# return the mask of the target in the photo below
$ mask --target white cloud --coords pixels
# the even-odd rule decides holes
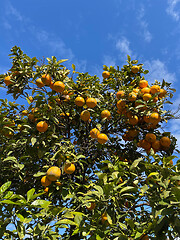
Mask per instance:
[[[140,30],[140,35],[142,35],[143,36],[145,41],[149,43],[149,41],[150,43],[152,39],[152,35],[148,29],[148,24],[146,20],[145,19],[145,11],[144,6],[141,6],[140,10],[138,11],[137,18],[140,25],[141,31]]]
[[[162,81],[163,79],[168,82],[174,83],[176,81],[176,77],[175,73],[170,73],[167,68],[166,64],[158,59],[150,61],[145,61],[144,64],[144,68],[149,70],[149,72],[146,76],[146,77],[151,83],[155,81],[154,80]]]
[[[115,66],[116,65],[115,61],[116,61],[114,57],[108,55],[104,55],[103,60],[103,65],[111,66]]]
[[[179,19],[179,11],[177,11],[177,5],[180,1],[180,0],[168,0],[168,6],[166,10],[167,13],[171,16],[172,16],[175,21],[178,21]]]
[[[7,1],[5,13],[7,16],[13,16],[17,19],[15,20],[22,21],[25,19],[23,17],[16,8],[14,8],[12,4],[11,5],[10,1]]]
[[[132,50],[130,48],[130,43],[127,38],[123,36],[124,37],[119,38],[121,39],[116,40],[115,46],[118,51],[120,52],[120,56],[122,59],[126,59],[127,55],[133,56]]]

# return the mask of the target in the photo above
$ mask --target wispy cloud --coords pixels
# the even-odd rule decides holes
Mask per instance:
[[[172,16],[175,21],[178,21],[179,20],[179,16],[180,12],[178,11],[177,10],[177,5],[180,1],[180,0],[168,0],[168,6],[166,10],[167,13],[171,16]]]
[[[152,39],[152,35],[148,29],[148,24],[146,20],[145,19],[145,10],[144,6],[141,6],[141,7],[138,12],[137,15],[137,19],[140,26],[140,35],[143,36],[144,40],[149,43],[149,41],[150,43]]]
[[[116,62],[116,61],[115,57],[113,57],[109,55],[104,55],[103,58],[103,65],[111,66],[115,66]]]
[[[121,39],[116,40],[115,44],[115,48],[119,51],[119,54],[121,58],[126,59],[127,55],[133,56],[133,53],[130,47],[130,43],[128,39],[127,38],[123,36],[124,37],[119,38]]]
[[[144,68],[149,70],[149,73],[146,75],[148,79],[151,83],[155,81],[154,80],[162,81],[163,79],[168,82],[174,83],[176,81],[176,77],[175,73],[172,73],[168,71],[166,64],[158,59],[155,60],[147,61],[144,62]]]

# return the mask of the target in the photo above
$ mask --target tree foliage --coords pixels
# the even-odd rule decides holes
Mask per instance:
[[[163,80],[161,84],[157,80],[152,86],[144,79],[149,70],[143,70],[143,64],[138,64],[138,60],[133,60],[128,56],[127,64],[122,67],[103,66],[103,79],[84,73],[77,72],[73,63],[71,72],[62,64],[66,59],[58,61],[54,56],[43,61],[28,57],[20,48],[15,46],[11,50],[12,68],[5,74],[0,75],[1,86],[7,88],[7,94],[11,94],[15,100],[21,99],[22,104],[1,99],[0,132],[1,166],[0,179],[0,239],[9,239],[118,239],[122,240],[139,239],[172,239],[180,235],[180,164],[179,160],[174,164],[176,145],[176,140],[170,132],[164,132],[163,126],[174,117],[171,111],[165,110],[164,105],[169,104],[175,90],[171,88],[171,84]],[[53,166],[59,167],[61,176],[50,179],[48,171]],[[45,176],[49,184],[40,180]]]

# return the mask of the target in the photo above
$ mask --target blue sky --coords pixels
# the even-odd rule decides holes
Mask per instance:
[[[117,65],[121,66],[126,63],[126,58],[128,53],[133,59],[138,59],[140,63],[144,63],[144,68],[151,72],[147,76],[147,80],[151,82],[156,79],[161,81],[163,78],[168,81],[172,82],[177,91],[173,100],[174,104],[173,109],[177,109],[180,99],[180,67],[180,0],[108,0],[93,0],[89,1],[79,0],[54,0],[50,1],[44,0],[18,0],[14,1],[6,0],[0,0],[0,31],[1,35],[0,42],[0,72],[4,74],[10,67],[10,61],[8,55],[12,46],[16,45],[21,47],[24,52],[31,57],[35,56],[39,58],[55,56],[59,59],[69,58],[69,60],[66,66],[70,67],[73,62],[76,66],[76,70],[96,74],[101,77],[102,65]],[[179,120],[174,120],[169,123],[169,129],[175,134],[180,145],[180,133]],[[1,97],[6,98],[5,91],[1,90]]]

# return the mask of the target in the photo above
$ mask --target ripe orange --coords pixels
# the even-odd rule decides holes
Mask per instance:
[[[150,90],[151,94],[154,94],[160,92],[160,86],[158,85],[153,85],[153,87],[152,85],[150,89],[151,91]]]
[[[66,163],[64,168],[64,172],[67,174],[72,174],[75,170],[75,165],[72,163]]]
[[[161,147],[160,141],[158,140],[156,140],[156,141],[152,143],[152,148],[156,150],[157,151],[159,151]]]
[[[101,113],[101,117],[102,119],[105,118],[110,119],[111,117],[111,113],[107,110],[103,110]]]
[[[122,137],[123,140],[126,141],[132,141],[133,139],[133,137],[129,136],[128,133],[125,133]]]
[[[94,108],[97,104],[97,100],[94,98],[88,98],[86,101],[86,103],[87,107],[92,108]]]
[[[150,123],[150,117],[148,115],[144,115],[143,118],[143,119],[146,123]]]
[[[110,74],[108,71],[103,71],[102,76],[102,77],[106,79],[107,78],[109,78]]]
[[[28,119],[33,122],[35,122],[35,118],[34,114],[30,113],[28,116]]]
[[[132,126],[137,125],[138,121],[138,117],[135,115],[130,118],[129,119],[129,124],[134,125]]]
[[[157,124],[160,120],[161,119],[159,113],[155,112],[154,112],[150,115],[149,120],[149,122],[153,124]]]
[[[46,132],[48,128],[48,124],[44,121],[41,121],[37,123],[36,127],[39,132]]]
[[[143,235],[140,240],[149,240],[149,239],[148,235]]]
[[[134,91],[132,92],[139,93],[140,88],[139,90],[139,88],[136,88],[132,90]]]
[[[117,107],[120,111],[124,106],[125,108],[126,102],[123,100],[119,100],[117,103]]]
[[[130,129],[129,131],[128,129],[127,135],[133,138],[137,136],[139,132],[139,131],[135,129]]]
[[[158,97],[159,95],[159,99],[160,98],[166,97],[165,96],[167,93],[168,92],[164,89],[160,89],[159,93]]]
[[[10,86],[9,85],[14,83],[11,81],[11,78],[12,77],[8,76],[4,78],[4,82],[6,86]]]
[[[41,79],[43,83],[44,84],[48,86],[49,86],[52,80],[51,76],[48,74],[43,74],[41,78]]]
[[[90,134],[91,138],[95,138],[93,139],[97,138],[100,133],[100,131],[98,129],[94,128],[90,131]]]
[[[36,81],[36,85],[40,88],[44,87],[44,84],[41,79],[42,78],[38,78]]]
[[[49,85],[49,86],[53,91],[54,89],[54,82],[51,81]]]
[[[81,112],[80,117],[83,121],[88,121],[90,118],[90,112],[87,110],[85,110]]]
[[[132,92],[130,94],[129,92],[128,100],[132,102],[136,100],[137,96],[136,93]]]
[[[100,144],[103,144],[107,142],[108,138],[106,134],[100,133],[99,135],[98,133],[97,139]]]
[[[49,189],[49,187],[45,187],[44,192],[47,193],[48,193]]]
[[[94,210],[96,205],[95,202],[91,202],[91,203],[90,207],[85,207],[89,210]]]
[[[85,103],[85,102],[84,98],[80,97],[76,97],[75,102],[76,105],[82,107]]]
[[[148,81],[144,80],[140,80],[139,85],[140,88],[143,88],[148,87]]]
[[[152,133],[147,133],[145,137],[145,140],[150,143],[152,143],[156,141],[156,135]]]
[[[104,212],[101,217],[101,221],[103,225],[108,219],[107,216],[107,214],[108,213]]]
[[[49,180],[52,181],[57,181],[58,178],[59,180],[61,173],[61,172],[60,168],[56,166],[51,166],[53,167],[50,167],[47,171],[46,175]]]
[[[53,90],[54,90],[59,93],[63,92],[65,88],[65,84],[64,83],[60,81],[56,81],[53,85]]]
[[[157,96],[153,98],[153,102],[157,102],[158,100],[158,96]]]
[[[117,92],[116,95],[117,99],[123,98],[125,94],[124,91],[121,90]]]
[[[148,87],[144,87],[146,88],[142,88],[141,91],[142,94],[149,93],[150,93],[150,88]]]
[[[144,139],[139,141],[138,145],[146,150],[147,150],[151,148],[151,144]]]
[[[170,146],[171,142],[171,140],[167,137],[165,136],[161,138],[160,141],[161,146],[169,148],[168,147]]]
[[[50,185],[51,183],[51,181],[46,177],[48,176],[44,176],[41,178],[41,182],[42,186],[45,186],[46,187]]]
[[[139,66],[132,66],[131,71],[135,74],[139,72]]]
[[[147,101],[153,96],[151,94],[147,93],[146,92],[143,96],[143,100],[146,101]]]

